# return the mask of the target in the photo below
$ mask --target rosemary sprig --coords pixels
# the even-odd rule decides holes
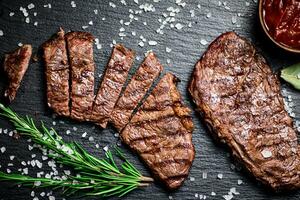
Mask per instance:
[[[33,142],[40,145],[44,148],[51,151],[51,153],[47,155],[59,163],[72,168],[77,174],[77,176],[67,176],[67,178],[57,180],[49,178],[37,178],[16,174],[7,174],[0,171],[0,181],[13,181],[24,186],[43,187],[52,187],[55,189],[63,189],[64,193],[70,194],[79,193],[88,196],[96,196],[105,197],[117,195],[118,196],[122,196],[139,187],[148,186],[153,180],[152,178],[143,176],[125,157],[119,148],[115,147],[115,153],[123,162],[120,169],[116,164],[111,151],[106,151],[106,158],[102,159],[99,159],[89,153],[76,142],[68,143],[64,142],[61,136],[60,137],[53,128],[47,129],[43,122],[41,122],[41,128],[37,128],[32,118],[27,117],[23,118],[19,116],[9,108],[0,103],[1,115],[9,119],[20,134],[31,138]]]

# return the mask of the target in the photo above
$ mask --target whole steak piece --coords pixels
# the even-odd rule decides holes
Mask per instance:
[[[28,68],[30,60],[32,53],[32,46],[28,44],[25,44],[12,52],[5,54],[4,63],[3,65],[5,73],[7,74],[8,80],[8,85],[4,95],[10,103],[11,102],[15,99],[17,91],[20,86],[22,80]]]
[[[130,146],[130,148],[137,152],[151,170],[155,177],[164,183],[168,189],[175,189],[181,186],[186,177],[187,177],[195,155],[194,147],[192,141],[193,123],[190,114],[190,109],[184,105],[180,94],[176,87],[177,78],[168,72],[159,82],[136,113],[131,120],[123,130],[121,134],[121,138],[123,142]]]
[[[69,59],[71,71],[71,110],[70,117],[79,121],[89,120],[89,116],[92,111],[92,107],[94,99],[94,75],[95,65],[93,55],[93,46],[94,36],[87,32],[68,32],[65,36],[67,43],[67,47],[69,54]]]
[[[146,57],[143,62],[138,69],[131,79],[125,90],[122,95],[117,102],[112,113],[111,112],[110,120],[118,131],[122,130],[130,120],[130,118],[134,110],[146,94],[149,89],[155,80],[159,75],[163,69],[163,68],[159,61],[153,52],[150,52]]]
[[[69,94],[69,66],[64,32],[62,28],[61,30],[42,45],[44,62],[46,69],[47,91],[47,103],[49,107],[53,109],[53,111],[59,115],[64,116],[70,116],[69,99],[70,101]]]
[[[135,54],[133,50],[127,48],[120,44],[114,45],[111,55],[111,57],[108,63],[97,93],[93,106],[92,113],[89,119],[94,122],[103,128],[107,128],[106,127],[109,121],[110,117],[115,105],[117,102],[122,91],[122,89],[127,79],[135,57]]]
[[[211,130],[218,138],[229,146],[234,156],[245,165],[245,166],[256,178],[274,189],[292,189],[300,186],[299,169],[298,145],[296,133],[293,129],[293,122],[284,108],[284,104],[280,89],[280,85],[278,79],[273,73],[263,57],[259,54],[251,43],[233,32],[228,32],[220,36],[211,44],[206,52],[197,63],[190,83],[189,90],[194,100],[206,123]]]

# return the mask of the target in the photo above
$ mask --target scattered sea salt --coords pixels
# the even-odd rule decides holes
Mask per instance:
[[[110,7],[115,8],[116,6],[114,3],[110,2],[109,1],[109,6],[112,6]]]
[[[68,135],[72,132],[69,130],[67,130],[66,133]]]
[[[207,45],[208,43],[205,39],[201,39],[200,42],[202,45]]]
[[[150,46],[154,46],[158,44],[157,43],[156,41],[148,41],[148,43]]]
[[[190,10],[191,17],[195,17],[195,11],[194,10]]]
[[[142,41],[141,41],[137,44],[141,47],[145,46],[144,45],[144,42]]]
[[[195,181],[195,178],[194,177],[190,177],[190,181],[193,181],[191,182]]]
[[[0,31],[0,36],[3,36],[4,34],[4,33],[1,29]]]
[[[223,174],[219,173],[217,176],[218,179],[222,179],[223,178]]]
[[[168,47],[166,47],[166,52],[169,53],[173,50],[172,49]]]
[[[223,198],[226,200],[231,200],[234,196],[231,194],[227,194],[229,195],[223,195]]]
[[[102,149],[106,152],[108,151],[108,146],[106,146]]]
[[[212,191],[211,194],[211,196],[216,196],[216,193]]]
[[[49,196],[49,200],[55,200],[55,197],[53,196]]]
[[[94,11],[95,16],[96,15],[98,14],[98,10],[96,8]]]
[[[27,6],[29,10],[30,9],[36,8],[34,7],[36,6],[32,3],[31,3]]]
[[[207,172],[203,172],[202,174],[202,178],[205,179],[207,179]]]
[[[87,136],[87,132],[84,132],[82,135],[83,139],[84,138]]]
[[[182,24],[178,23],[175,25],[175,27],[176,29],[181,30],[184,26]]]
[[[261,153],[264,158],[270,158],[272,156],[272,152],[270,150],[266,149],[264,149]]]
[[[236,24],[237,20],[237,16],[232,16],[232,20],[231,18],[232,24]]]
[[[11,17],[15,15],[15,13],[14,12],[10,12],[9,15]]]
[[[93,21],[89,21],[88,25],[89,23],[89,25],[93,25]]]
[[[210,18],[212,16],[211,12],[208,12],[206,16],[208,18]]]
[[[71,1],[71,7],[75,8],[76,6],[76,5],[75,1]]]
[[[1,149],[1,153],[4,153],[6,151],[6,147],[1,147],[0,151]]]
[[[94,137],[90,136],[89,139],[90,142],[94,141]]]

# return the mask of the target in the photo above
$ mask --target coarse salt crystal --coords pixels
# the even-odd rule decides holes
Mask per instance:
[[[71,1],[71,5],[74,9],[76,6],[76,5],[75,1]]]
[[[202,178],[205,179],[207,179],[207,172],[203,172],[202,174]]]
[[[240,185],[244,182],[243,181],[239,179],[238,181],[238,185]]]
[[[94,137],[90,136],[89,139],[90,142],[94,141]]]
[[[110,7],[115,8],[116,6],[114,3],[110,2],[109,1],[109,6],[112,6]]]
[[[157,43],[156,41],[148,41],[148,43],[150,46],[154,46],[158,44]]]
[[[166,52],[169,53],[173,50],[172,49],[168,47],[166,47]]]
[[[211,196],[216,196],[216,193],[212,191],[211,194]]]
[[[98,14],[98,10],[96,8],[94,11],[95,16],[96,15]]]
[[[145,46],[144,45],[144,42],[142,41],[141,41],[137,44],[141,47]]]
[[[261,153],[264,158],[270,158],[272,156],[272,152],[270,150],[266,149],[264,149]]]
[[[229,195],[223,195],[223,198],[226,200],[230,200],[234,197],[233,196],[232,194],[227,194]]]
[[[1,149],[1,153],[4,153],[6,151],[6,147],[1,147],[0,151]]]
[[[195,11],[194,10],[190,10],[191,17],[195,17]]]
[[[11,170],[9,169],[7,169],[7,173],[11,173]]]
[[[83,138],[87,136],[87,132],[84,132],[82,135]]]
[[[32,9],[36,6],[32,3],[31,2],[28,6],[27,5],[28,9]]]
[[[28,168],[24,168],[23,171],[23,173],[27,175],[28,173]]]
[[[11,155],[10,158],[10,160],[14,160],[15,156],[13,155]]]
[[[82,29],[87,29],[89,27],[87,26],[82,26]]]
[[[222,179],[223,178],[223,174],[219,173],[217,176],[218,179]]]
[[[207,45],[208,43],[205,39],[201,39],[200,42],[202,45]]]
[[[209,11],[206,16],[208,18],[210,18],[212,15],[211,11],[210,13]]]
[[[233,187],[231,188],[230,189],[229,195],[230,194],[239,195],[240,193],[236,191],[236,189],[237,188]]]
[[[14,12],[10,12],[9,15],[11,17],[15,15],[15,13]]]
[[[98,150],[100,146],[99,145],[99,144],[96,144],[95,146]]]
[[[3,36],[4,34],[4,33],[1,29],[0,31],[0,36]]]
[[[68,135],[72,132],[69,130],[67,130],[66,133]]]
[[[106,152],[107,152],[109,147],[107,146],[106,146],[102,149]]]
[[[93,25],[93,21],[89,21],[88,25],[89,23],[89,25]]]
[[[55,200],[55,197],[53,196],[49,196],[49,200]]]
[[[236,24],[237,20],[237,16],[232,16],[232,20],[231,18],[232,24]]]
[[[31,193],[31,197],[34,197],[35,196],[35,192],[33,190]]]
[[[191,182],[195,181],[195,178],[194,177],[190,177],[190,181],[193,181]]]
[[[175,27],[176,29],[181,30],[184,26],[182,24],[178,23],[175,25]]]

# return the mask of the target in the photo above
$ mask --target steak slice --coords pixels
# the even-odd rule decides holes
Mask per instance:
[[[4,63],[4,71],[7,75],[8,79],[8,86],[4,94],[5,98],[7,98],[9,102],[11,102],[15,99],[17,91],[20,86],[22,79],[28,68],[30,59],[32,54],[32,46],[28,44],[27,44],[20,47],[12,52],[5,54]]]
[[[90,116],[91,120],[99,125],[104,128],[106,127],[110,117],[110,115],[120,95],[122,88],[126,81],[131,67],[134,60],[135,54],[132,50],[128,49],[118,43],[113,49],[110,60],[107,66],[103,79],[101,83],[96,97],[94,102],[92,115]]]
[[[59,115],[64,116],[70,116],[69,99],[69,67],[67,53],[65,38],[65,32],[61,29],[60,31],[42,45],[43,51],[43,55],[44,61],[46,68],[47,90],[47,96],[48,106],[53,109],[53,111]]]
[[[229,146],[233,153],[257,179],[270,186],[274,189],[281,189],[285,188],[292,189],[300,186],[299,171],[299,167],[298,146],[296,133],[293,129],[293,122],[284,108],[284,102],[281,94],[279,81],[273,73],[263,57],[257,52],[251,43],[233,32],[229,32],[220,36],[211,44],[206,52],[196,65],[189,88],[189,90],[207,125],[218,138]]]
[[[71,115],[70,113],[71,118],[75,119],[80,121],[89,120],[88,116],[91,114],[94,97],[94,75],[95,65],[93,57],[93,42],[94,38],[91,33],[85,32],[71,32],[67,33],[65,37],[67,42],[67,46],[69,54],[69,58],[71,69]]]
[[[162,181],[168,189],[175,189],[181,186],[183,182],[188,175],[195,154],[194,147],[192,143],[192,139],[193,123],[190,114],[190,109],[184,105],[180,94],[176,87],[177,80],[175,76],[169,73],[167,73],[159,82],[136,113],[131,120],[123,130],[121,134],[121,138],[123,142],[130,146],[130,148],[137,152],[151,170],[156,178]]]
[[[133,111],[137,106],[142,99],[144,97],[156,78],[157,78],[163,69],[162,65],[159,62],[155,54],[151,52],[147,56],[130,81],[121,97],[119,99],[115,106],[110,118],[111,121],[118,130],[122,130],[129,121]]]

